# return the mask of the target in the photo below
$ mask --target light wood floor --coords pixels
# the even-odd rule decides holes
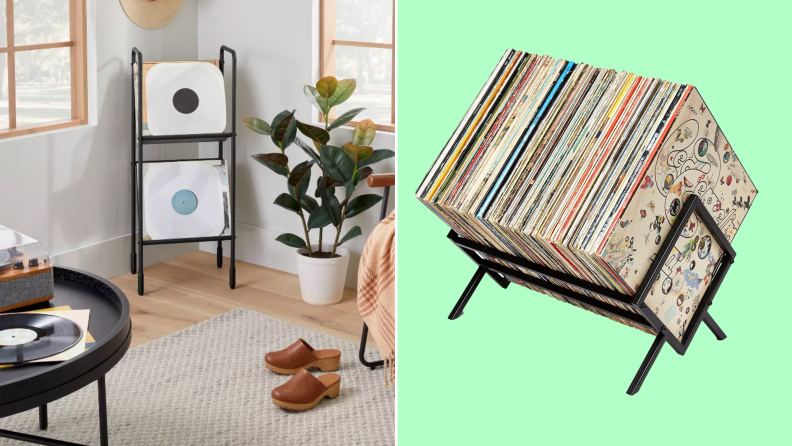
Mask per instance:
[[[137,276],[127,274],[111,279],[126,295],[130,303],[133,327],[132,347],[148,342],[239,307],[247,307],[286,321],[354,341],[359,342],[363,321],[357,310],[356,290],[346,288],[342,302],[332,306],[315,306],[304,303],[300,296],[298,277],[287,273],[243,262],[237,261],[237,287],[232,291],[228,285],[228,258],[222,269],[216,268],[216,255],[199,251],[145,268],[145,296],[137,296]]]

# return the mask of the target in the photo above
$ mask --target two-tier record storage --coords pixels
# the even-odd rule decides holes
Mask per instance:
[[[144,294],[143,246],[195,242],[217,242],[217,268],[223,267],[223,241],[230,242],[230,287],[235,289],[235,202],[236,126],[236,80],[237,60],[235,51],[222,45],[217,61],[144,62],[142,54],[137,48],[132,48],[132,127],[131,170],[132,180],[131,201],[132,205],[131,234],[131,274],[138,274],[138,294]],[[218,142],[217,156],[211,158],[149,161],[144,158],[146,147],[155,144]],[[231,55],[231,71],[230,130],[227,122],[228,106],[225,84],[225,52]],[[230,156],[227,164],[224,156],[224,143],[230,139]]]
[[[452,229],[448,237],[480,267],[449,317],[457,318],[485,273],[504,287],[513,282],[658,337],[628,392],[636,393],[661,347],[667,342],[682,355],[702,320],[721,338],[726,338],[709,315],[708,308],[735,255],[731,244],[758,192],[697,89],[690,85],[513,50],[506,51],[418,189],[415,195]]]

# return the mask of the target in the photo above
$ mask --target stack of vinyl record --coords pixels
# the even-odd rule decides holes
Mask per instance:
[[[463,237],[627,295],[634,295],[689,193],[699,196],[727,238],[732,240],[758,192],[696,89],[690,85],[511,50],[502,58],[416,192],[418,198]],[[684,272],[669,271],[668,292],[678,292],[701,293],[716,268],[721,253],[702,224],[692,223],[682,236],[688,245],[680,253]],[[633,309],[600,296],[591,296],[623,309]]]

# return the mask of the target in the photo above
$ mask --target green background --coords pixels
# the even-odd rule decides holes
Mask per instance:
[[[782,444],[789,441],[790,406],[791,304],[790,186],[791,170],[789,58],[789,6],[753,1],[736,10],[721,2],[567,2],[487,1],[479,2],[400,0],[398,7],[398,434],[399,445],[434,444]],[[738,255],[710,312],[729,338],[719,342],[703,324],[683,357],[666,344],[638,395],[630,397],[626,392],[654,337],[513,284],[503,291],[486,275],[460,320],[448,321],[448,314],[476,269],[472,262],[445,238],[449,229],[414,197],[414,192],[507,47],[691,84],[698,88],[760,193],[733,245]]]

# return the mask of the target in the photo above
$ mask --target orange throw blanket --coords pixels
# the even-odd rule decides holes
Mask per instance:
[[[369,328],[371,334],[385,361],[385,377],[386,383],[393,383],[395,379],[395,290],[396,268],[395,256],[396,250],[395,236],[396,232],[395,211],[376,226],[365,246],[360,262],[358,282],[358,305],[360,313]]]

